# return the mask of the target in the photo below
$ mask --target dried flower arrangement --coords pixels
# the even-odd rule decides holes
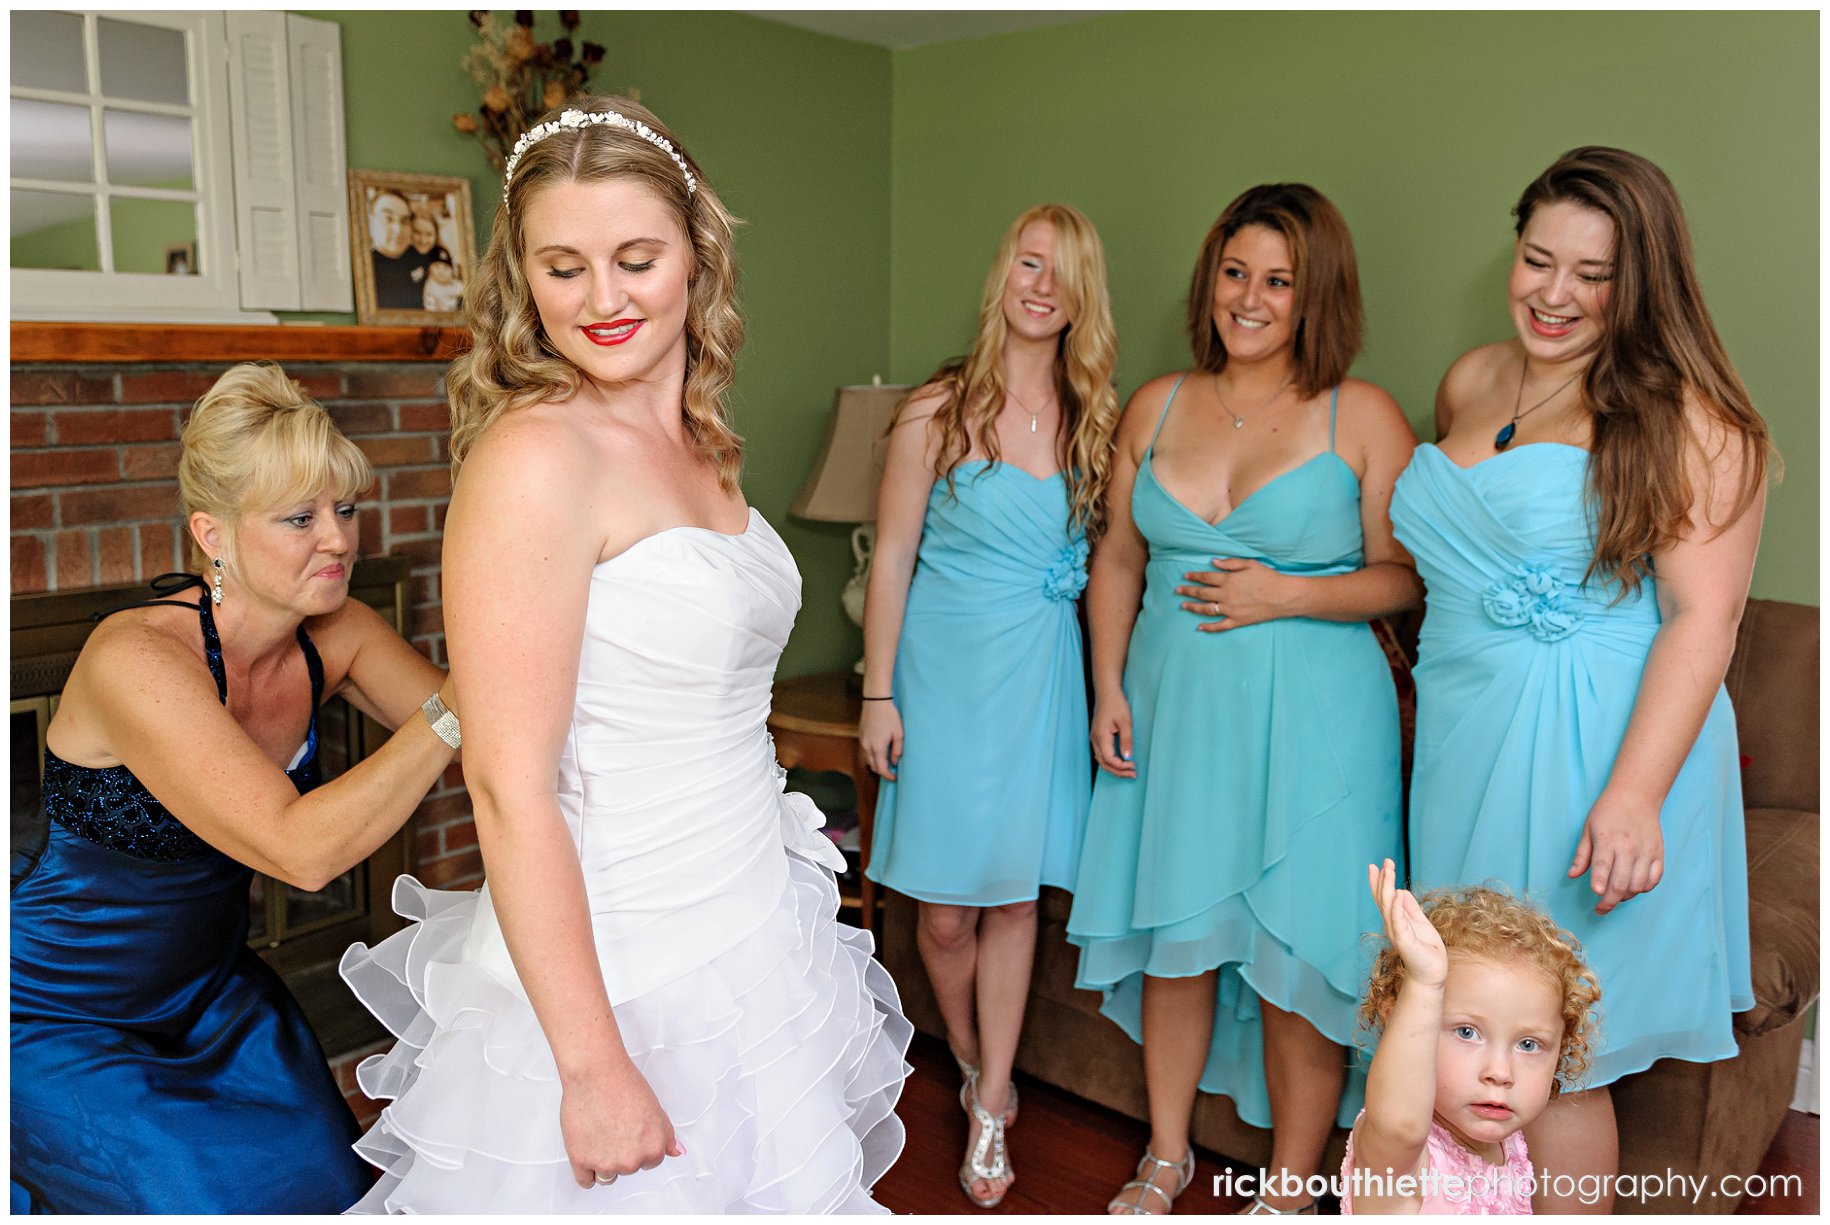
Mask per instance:
[[[605,59],[605,47],[585,40],[575,48],[571,36],[581,23],[578,11],[560,11],[558,17],[565,33],[548,44],[535,41],[533,11],[515,11],[513,24],[504,26],[486,9],[468,13],[480,41],[466,53],[462,63],[481,91],[481,104],[474,113],[459,113],[452,118],[458,132],[476,137],[497,173],[503,172],[513,142],[545,113],[584,91],[592,70]]]

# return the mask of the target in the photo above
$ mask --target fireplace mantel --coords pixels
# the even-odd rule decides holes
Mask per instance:
[[[468,332],[463,328],[311,325],[212,325],[32,322],[11,323],[11,360],[13,364],[44,364],[228,362],[265,359],[279,361],[418,362],[450,360],[468,347]]]

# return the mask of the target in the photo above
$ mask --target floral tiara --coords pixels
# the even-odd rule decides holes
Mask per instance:
[[[644,123],[632,120],[618,112],[609,110],[588,112],[569,108],[557,118],[535,126],[519,137],[506,164],[504,179],[504,201],[506,205],[509,186],[515,169],[525,151],[547,137],[563,130],[579,130],[592,125],[610,125],[624,128],[666,153],[680,169],[690,196],[696,191],[696,181],[685,160],[669,140]]]

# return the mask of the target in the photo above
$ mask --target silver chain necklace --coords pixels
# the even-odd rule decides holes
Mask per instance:
[[[1032,434],[1038,432],[1039,414],[1028,407],[1026,403],[1010,388],[1006,386],[1006,394],[1009,399],[1016,403],[1018,407],[1030,415],[1031,419],[1029,429]]]
[[[1247,420],[1263,412],[1286,391],[1293,381],[1293,377],[1284,381],[1264,402],[1243,415],[1233,412],[1220,389],[1219,375],[1216,371],[1212,376],[1216,394],[1223,410],[1233,419],[1233,428],[1240,429]]]

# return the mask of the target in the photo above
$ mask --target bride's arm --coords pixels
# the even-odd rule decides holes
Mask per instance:
[[[591,491],[600,483],[588,453],[561,423],[519,414],[498,422],[467,459],[451,503],[445,537],[442,580],[448,644],[454,675],[465,693],[465,773],[490,889],[509,953],[555,1057],[563,1091],[562,1128],[575,1179],[587,1187],[597,1173],[618,1174],[651,1167],[679,1151],[670,1123],[623,1045],[599,968],[581,866],[556,796],[557,764],[571,716],[591,572],[603,543]]]

